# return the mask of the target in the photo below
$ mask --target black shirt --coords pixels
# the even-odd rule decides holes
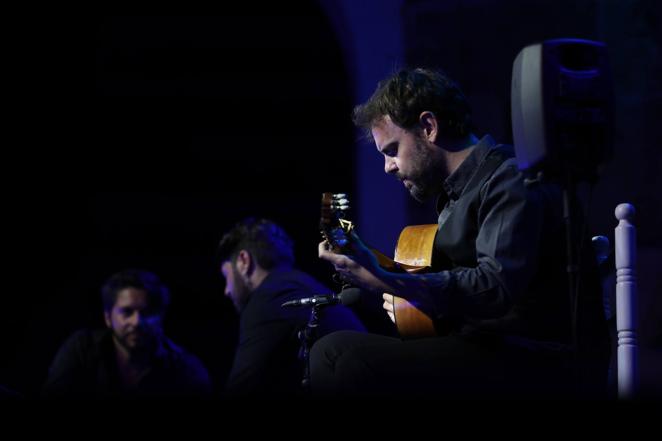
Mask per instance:
[[[282,397],[300,394],[303,375],[303,363],[299,358],[300,342],[297,336],[298,331],[305,327],[310,317],[311,307],[293,308],[282,308],[281,304],[287,301],[319,294],[329,294],[330,290],[307,274],[297,270],[272,270],[250,297],[240,316],[239,341],[230,375],[226,387],[228,395],[234,397],[241,397],[257,395]],[[343,305],[322,308],[319,318],[318,338],[334,331],[346,329],[350,330],[365,331],[364,327],[351,310]]]
[[[153,355],[150,370],[141,380],[135,388],[127,389],[122,387],[117,366],[114,346],[110,330],[81,330],[74,333],[60,348],[50,368],[48,378],[42,390],[42,396],[46,398],[121,398],[174,397],[205,397],[211,392],[211,385],[207,370],[199,359],[183,350],[165,337]]]
[[[470,154],[442,185],[444,189],[437,202],[439,214],[432,267],[438,272],[430,277],[436,285],[433,291],[436,317],[454,325],[461,332],[486,332],[552,342],[570,343],[571,330],[570,307],[566,271],[565,233],[562,215],[562,193],[559,186],[550,182],[537,182],[526,185],[524,177],[517,165],[512,147],[495,144],[489,135],[481,139]],[[589,246],[583,247],[580,317],[592,341],[596,338],[604,343],[608,338],[602,314],[600,286]]]

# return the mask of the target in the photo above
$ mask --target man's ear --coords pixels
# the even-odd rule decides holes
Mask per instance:
[[[251,254],[247,250],[241,249],[237,255],[235,262],[235,266],[238,272],[243,276],[250,276],[254,268],[254,263]]]
[[[438,133],[438,122],[436,116],[431,111],[425,111],[420,114],[419,119],[419,123],[423,131],[423,135],[428,141],[433,143],[436,141]]]
[[[110,311],[104,311],[104,319],[105,323],[108,328],[112,328],[112,324]]]

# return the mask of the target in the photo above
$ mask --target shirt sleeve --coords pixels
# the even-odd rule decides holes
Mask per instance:
[[[284,370],[293,370],[292,361],[296,359],[296,352],[292,352],[290,345],[293,335],[293,325],[285,320],[274,320],[265,322],[249,331],[250,335],[242,336],[237,349],[232,367],[225,387],[226,393],[232,396],[238,396],[255,394],[265,387],[270,387]]]
[[[225,393],[231,396],[247,396],[259,393],[276,384],[283,381],[283,378],[295,375],[300,376],[297,357],[298,345],[296,333],[300,325],[306,321],[307,315],[305,310],[281,308],[280,304],[286,300],[307,296],[302,292],[295,289],[288,290],[280,286],[268,295],[263,292],[259,294],[253,293],[251,300],[241,315],[239,340],[231,370],[225,386]]]
[[[541,199],[534,190],[524,185],[521,173],[513,161],[505,161],[482,186],[478,214],[479,231],[475,242],[477,262],[476,267],[458,267],[432,276],[432,290],[437,316],[462,315],[480,319],[495,318],[503,315],[523,294],[537,269],[537,258],[543,221],[543,213]]]
[[[85,376],[84,364],[82,358],[82,353],[84,344],[90,337],[86,332],[81,330],[75,333],[67,339],[63,345],[59,348],[49,369],[47,379],[42,388],[41,395],[45,398],[53,398],[74,395],[81,393],[82,384],[82,380]]]

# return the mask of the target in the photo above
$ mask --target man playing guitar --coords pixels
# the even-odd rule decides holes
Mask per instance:
[[[346,282],[383,297],[385,309],[397,323],[396,296],[431,318],[436,336],[416,339],[399,339],[378,335],[338,332],[317,341],[311,352],[311,385],[319,396],[342,395],[433,396],[446,397],[538,393],[566,393],[571,384],[562,372],[571,352],[571,311],[565,274],[565,251],[561,189],[553,183],[541,182],[526,186],[510,146],[497,145],[489,135],[479,138],[473,133],[469,106],[457,85],[442,73],[424,69],[403,70],[381,82],[368,102],[355,108],[354,123],[368,131],[385,161],[385,172],[399,179],[414,198],[422,202],[436,196],[439,217],[428,271],[421,273],[389,269],[351,230],[343,251],[327,240],[319,245],[319,257],[331,263]],[[595,350],[589,364],[608,357],[608,334],[602,317],[600,287],[596,274],[587,263],[583,268],[579,315],[586,327],[583,342]]]

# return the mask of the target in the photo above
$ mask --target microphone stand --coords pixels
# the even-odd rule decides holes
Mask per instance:
[[[310,392],[310,349],[317,338],[317,329],[319,325],[319,313],[323,305],[324,304],[314,304],[311,310],[308,322],[305,327],[298,332],[298,336],[301,346],[299,353],[299,359],[303,361],[304,369],[303,378],[301,384],[305,392]]]
[[[308,321],[305,327],[298,331],[297,335],[301,345],[299,352],[299,359],[303,361],[303,378],[301,384],[304,392],[310,393],[310,349],[318,337],[319,318],[321,310],[326,306],[331,306],[339,303],[347,305],[358,301],[358,290],[351,292],[344,290],[350,286],[346,284],[336,298],[337,302],[311,302],[312,306]]]

